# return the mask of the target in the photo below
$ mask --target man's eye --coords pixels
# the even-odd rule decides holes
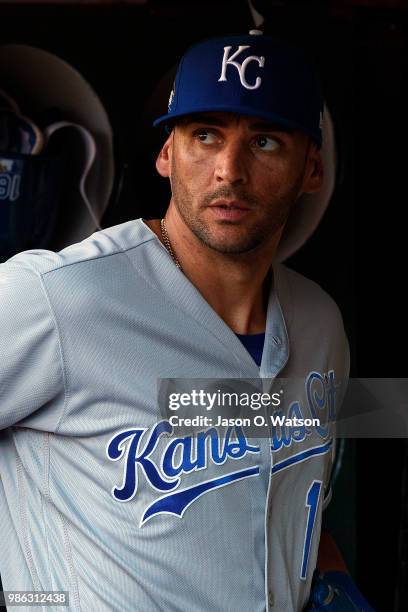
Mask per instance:
[[[266,151],[272,151],[278,149],[280,145],[278,141],[271,137],[263,136],[259,136],[256,140],[256,146],[260,148],[261,150]]]
[[[216,135],[211,132],[207,130],[203,129],[197,131],[195,135],[198,139],[198,140],[204,144],[212,144],[216,142]]]

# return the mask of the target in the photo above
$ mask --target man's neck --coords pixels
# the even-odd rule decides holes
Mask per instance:
[[[175,215],[166,214],[166,228],[172,249],[180,264],[183,272],[215,311],[236,334],[252,334],[265,332],[267,307],[269,291],[269,271],[276,245],[271,245],[254,253],[247,253],[243,256],[227,256],[204,245]],[[163,243],[159,219],[144,221]]]

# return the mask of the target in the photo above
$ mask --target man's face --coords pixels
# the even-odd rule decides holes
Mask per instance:
[[[284,226],[291,208],[299,195],[308,189],[307,176],[313,165],[311,158],[319,154],[307,135],[296,130],[290,131],[256,118],[230,113],[212,113],[202,115],[191,115],[177,124],[160,155],[167,160],[165,171],[158,161],[159,173],[170,177],[173,202],[186,225],[204,244],[219,252],[234,254],[245,253],[267,242]]]

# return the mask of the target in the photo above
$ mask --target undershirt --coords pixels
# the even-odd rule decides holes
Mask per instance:
[[[254,360],[258,367],[261,365],[262,356],[265,338],[265,333],[258,333],[256,334],[236,334],[239,339],[248,351],[251,356]]]

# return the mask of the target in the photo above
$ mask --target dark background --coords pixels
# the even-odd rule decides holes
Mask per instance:
[[[253,4],[266,16],[265,31],[304,45],[314,56],[322,76],[328,105],[334,120],[339,159],[338,181],[331,204],[317,232],[287,264],[314,279],[335,298],[343,314],[352,350],[352,375],[360,377],[407,377],[406,276],[407,141],[405,128],[407,103],[405,88],[407,80],[408,2],[277,2],[262,0]],[[160,141],[146,126],[146,106],[159,79],[171,68],[189,44],[203,37],[250,29],[253,25],[246,0],[186,2],[173,1],[66,3],[0,3],[1,42],[25,43],[52,51],[76,67],[94,87],[107,109],[114,130],[117,176],[114,193],[102,225],[112,225],[136,217],[157,217],[165,210],[168,200],[168,184],[156,175],[152,159]],[[408,610],[407,544],[408,540],[408,496],[405,490],[407,455],[405,440],[372,440],[347,441],[343,465],[327,520],[359,586],[378,612]]]

